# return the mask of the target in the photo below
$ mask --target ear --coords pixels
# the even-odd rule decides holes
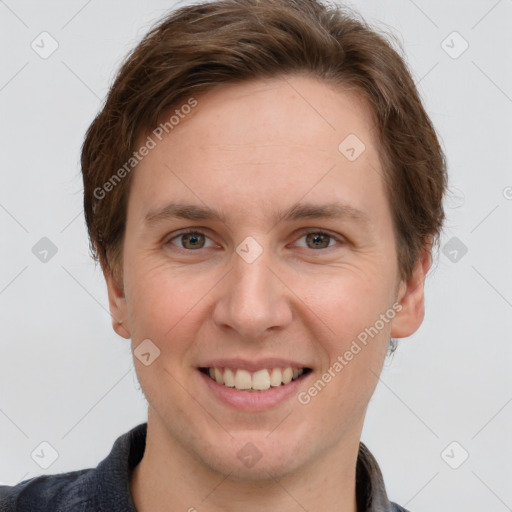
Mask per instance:
[[[128,323],[127,306],[123,287],[117,281],[110,270],[104,272],[104,276],[106,281],[109,301],[109,307],[112,319],[112,325],[115,332],[123,338],[130,339],[131,335],[129,330]]]
[[[406,281],[400,283],[397,299],[402,308],[393,321],[391,332],[391,338],[403,338],[412,335],[420,326],[424,318],[424,284],[426,276],[431,264],[431,246],[429,245],[422,249],[421,253],[414,267],[411,277]]]

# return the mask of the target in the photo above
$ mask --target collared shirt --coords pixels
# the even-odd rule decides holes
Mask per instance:
[[[142,423],[123,435],[116,440],[109,455],[95,468],[86,469],[59,474],[38,476],[24,481],[14,486],[0,486],[0,512],[136,512],[130,491],[130,480],[131,472],[143,457],[146,441],[147,423]],[[375,459],[361,441],[356,468],[356,491],[358,512],[408,512],[407,510],[388,500],[381,472]]]

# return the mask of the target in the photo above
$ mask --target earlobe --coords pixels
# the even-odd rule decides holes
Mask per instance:
[[[109,307],[111,315],[113,330],[120,336],[127,339],[132,338],[127,324],[127,307],[123,287],[117,283],[110,271],[106,271],[104,275],[106,281],[109,301]]]
[[[424,318],[424,282],[431,263],[431,256],[430,247],[425,247],[422,251],[414,267],[411,277],[406,281],[402,281],[400,285],[397,300],[403,308],[393,321],[391,332],[391,337],[396,338],[403,338],[412,335],[420,326]]]

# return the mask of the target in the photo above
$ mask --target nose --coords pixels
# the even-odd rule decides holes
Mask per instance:
[[[265,251],[255,260],[250,263],[236,253],[233,259],[233,267],[224,280],[219,290],[220,294],[214,308],[213,315],[213,320],[218,327],[224,329],[229,328],[237,332],[238,336],[248,340],[255,339],[260,339],[270,332],[284,329],[292,320],[291,299],[293,295],[285,284],[285,280],[279,272],[278,265],[272,264],[271,258],[267,255],[269,251]]]

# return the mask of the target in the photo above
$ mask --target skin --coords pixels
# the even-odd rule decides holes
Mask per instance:
[[[129,196],[123,252],[122,283],[118,283],[105,271],[114,330],[131,341],[133,350],[148,337],[160,349],[160,355],[147,367],[134,357],[137,375],[148,402],[148,431],[145,455],[132,474],[131,491],[137,511],[236,511],[242,504],[246,512],[265,510],[296,511],[342,510],[355,512],[355,466],[365,413],[382,369],[389,339],[410,336],[421,324],[424,313],[423,282],[431,261],[427,250],[422,253],[409,280],[400,281],[391,212],[385,191],[380,160],[369,107],[355,91],[344,90],[310,77],[297,75],[221,87],[198,98],[198,106],[142,160],[134,172]],[[403,309],[305,406],[295,396],[271,410],[255,413],[237,410],[216,400],[205,385],[196,367],[205,360],[221,357],[261,358],[281,357],[300,362],[314,370],[299,388],[306,391],[350,346],[360,333],[398,302]],[[341,202],[363,212],[369,220],[366,224],[347,218],[275,222],[274,213],[299,203]],[[149,211],[174,200],[220,209],[227,221],[168,219],[149,227],[143,220]],[[340,143],[351,132],[364,142],[366,149],[353,163],[337,150]],[[249,265],[235,250],[248,235],[257,240],[264,252]],[[263,456],[252,468],[243,465],[236,453],[250,441]],[[327,248],[318,248],[301,232],[305,228],[328,231]],[[174,233],[188,227],[200,228],[199,240],[188,241]]]

